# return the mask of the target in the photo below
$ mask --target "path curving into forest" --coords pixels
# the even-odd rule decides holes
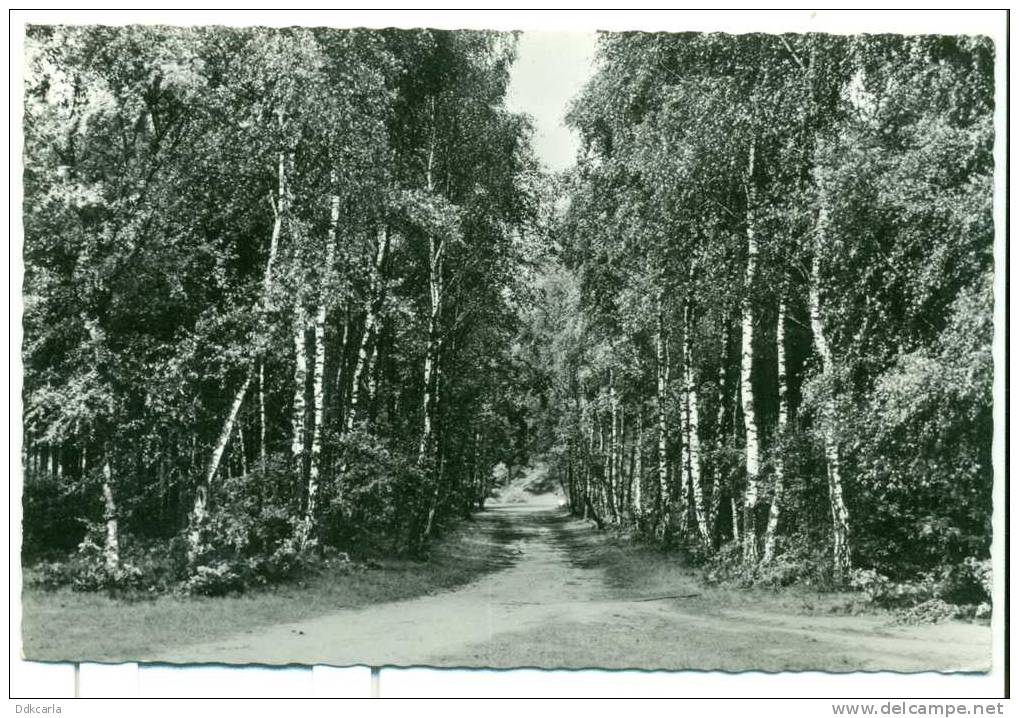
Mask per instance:
[[[259,628],[225,639],[180,648],[154,659],[159,662],[178,663],[370,665],[476,667],[650,668],[720,670],[816,670],[977,671],[989,669],[990,631],[986,627],[956,623],[916,627],[893,626],[886,617],[818,615],[726,604],[689,574],[665,598],[613,583],[591,558],[606,538],[587,523],[569,517],[555,493],[531,494],[515,485],[502,494],[512,502],[497,503],[475,516],[480,534],[505,546],[508,559],[506,567],[460,588],[418,598],[341,611],[316,619]]]

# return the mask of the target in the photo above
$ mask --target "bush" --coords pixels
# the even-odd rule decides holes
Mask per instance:
[[[194,573],[180,585],[182,592],[192,595],[218,596],[243,590],[245,581],[235,572],[231,563],[224,561],[216,561],[209,565],[200,565],[196,567]]]
[[[80,544],[71,568],[72,588],[77,591],[121,590],[141,587],[143,572],[132,563],[125,561],[123,555],[115,568],[111,569],[107,565],[105,553],[105,527],[102,523],[87,522],[85,536]]]
[[[46,590],[53,590],[70,585],[74,580],[76,568],[75,564],[69,560],[61,561],[42,561],[24,569],[24,586]]]
[[[990,349],[992,332],[991,294],[989,285],[960,293],[947,326],[934,347],[900,354],[875,380],[865,399],[845,408],[843,432],[847,474],[854,477],[846,492],[854,522],[854,554],[858,560],[896,579],[904,579],[946,564],[959,564],[968,556],[986,555],[990,547],[991,490],[993,483],[991,447],[993,362]]]
[[[925,611],[936,613],[937,607],[931,601],[940,601],[953,606],[978,606],[990,602],[990,561],[969,558],[960,564],[942,567],[922,574],[913,581],[894,581],[873,569],[858,569],[853,571],[850,580],[850,586],[866,593],[869,600],[877,605],[888,608],[909,609],[918,608],[918,615]],[[931,604],[920,610],[924,604]]]
[[[939,598],[933,598],[925,601],[909,608],[900,610],[896,615],[896,622],[906,624],[928,624],[939,623],[959,615],[959,607],[950,604]]]
[[[219,595],[243,590],[247,587],[281,582],[317,565],[315,537],[300,541],[304,518],[295,501],[265,502],[267,488],[278,495],[286,471],[282,461],[272,461],[265,472],[257,471],[224,480],[216,496],[219,500],[212,507],[199,528],[196,551],[190,552],[190,527],[177,537],[171,546],[170,554],[179,573],[179,588],[184,594]]]
[[[718,552],[707,560],[704,578],[710,583],[736,585],[742,587],[755,587],[776,588],[797,584],[801,584],[823,589],[831,586],[830,561],[823,548],[812,550],[806,547],[804,542],[796,538],[778,537],[776,541],[776,552],[772,561],[748,565],[742,559],[742,546],[731,542],[722,546]]]
[[[317,521],[320,543],[338,548],[350,549],[380,546],[388,550],[406,550],[412,546],[416,524],[430,495],[425,474],[416,466],[413,458],[390,446],[383,439],[366,431],[362,425],[341,436],[326,436],[323,454],[341,457],[321,478]]]

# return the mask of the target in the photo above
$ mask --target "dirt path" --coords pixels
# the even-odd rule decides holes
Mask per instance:
[[[496,505],[477,517],[482,529],[510,546],[512,565],[457,590],[365,608],[344,610],[319,619],[258,629],[231,638],[180,649],[155,659],[161,662],[362,664],[377,665],[595,667],[730,670],[988,670],[990,659],[990,629],[957,623],[924,627],[897,627],[878,617],[816,616],[730,608],[696,598],[651,600],[605,583],[603,569],[579,567],[570,553],[579,542],[600,540],[589,526],[568,518],[553,495],[514,497],[520,503]]]

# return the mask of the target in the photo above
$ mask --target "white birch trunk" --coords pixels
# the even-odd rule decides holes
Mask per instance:
[[[430,308],[427,343],[424,367],[423,388],[423,423],[418,455],[418,464],[423,465],[430,455],[434,431],[433,422],[433,376],[437,360],[438,326],[441,311],[442,293],[442,256],[443,244],[442,240],[429,233],[429,288]],[[434,192],[433,167],[434,163],[437,129],[435,101],[432,97],[431,112],[432,131],[426,166],[426,188],[429,193]]]
[[[820,299],[820,248],[827,230],[827,212],[823,205],[819,213],[815,248],[811,269],[811,280],[808,300],[811,325],[816,350],[822,362],[825,379],[825,395],[822,420],[831,512],[833,523],[833,571],[836,582],[842,582],[851,568],[851,559],[849,541],[850,528],[848,510],[844,501],[840,459],[837,441],[837,411],[835,402],[834,369],[832,353],[825,334]]]
[[[720,359],[717,375],[717,403],[715,419],[715,435],[714,439],[716,451],[720,452],[724,445],[725,401],[725,390],[726,366],[728,338],[723,318],[722,337]],[[723,485],[723,477],[721,468],[716,466],[712,472],[712,483],[711,498],[709,504],[708,519],[709,531],[715,527],[719,512]]]
[[[437,332],[437,312],[434,306],[429,318],[429,338],[425,358],[423,382],[423,424],[418,455],[418,464],[422,466],[430,453],[433,434],[433,396],[432,392],[435,356],[434,358],[434,337]]]
[[[638,422],[635,470],[632,498],[634,515],[638,521],[642,518],[644,510],[643,503],[643,453],[644,431],[644,408],[642,404],[639,409],[638,418]]]
[[[366,364],[365,372],[367,376],[365,402],[370,416],[374,416],[376,411],[375,402],[378,384],[379,358],[379,345],[381,337],[381,327],[377,327],[377,331],[376,340],[373,342],[372,351]]]
[[[307,319],[303,308],[299,301],[295,311],[293,340],[295,353],[294,396],[292,410],[292,433],[291,454],[299,480],[303,478],[304,472],[304,459],[306,438],[305,434],[307,415],[306,389],[308,366],[306,348],[306,341]]]
[[[237,442],[237,448],[239,455],[241,474],[243,475],[247,475],[248,471],[245,440],[243,426],[243,421],[238,425]]]
[[[784,488],[785,470],[781,445],[781,438],[785,432],[788,421],[788,396],[785,349],[785,332],[786,310],[784,299],[779,303],[776,339],[778,374],[779,406],[776,434],[779,440],[774,470],[774,482],[772,499],[769,511],[769,517],[764,539],[763,562],[770,562],[774,556],[775,544]]]
[[[260,466],[263,473],[265,472],[267,463],[266,434],[267,436],[266,421],[265,388],[265,378],[264,361],[260,360],[258,364],[259,382],[259,452]]]
[[[270,195],[270,203],[273,207],[274,219],[263,282],[262,309],[268,309],[272,304],[273,270],[278,250],[279,239],[287,204],[286,197],[285,154],[281,151],[278,157],[277,198],[274,202]],[[206,473],[204,486],[210,487],[218,469],[235,423],[237,414],[245,398],[252,379],[252,371],[250,366],[245,379],[237,392],[216,444]],[[203,488],[196,494],[192,515],[192,522],[197,532],[197,522],[204,516],[206,496],[204,494],[207,488]],[[264,404],[263,406],[263,434],[264,432]],[[192,535],[197,539],[197,533]]]
[[[661,301],[659,298],[656,339],[657,378],[658,445],[658,474],[662,521],[666,523],[669,510],[669,496],[667,454],[667,431],[666,406],[668,389],[667,384],[665,343],[664,334],[664,320],[661,307]]]
[[[108,454],[104,457],[103,470],[103,481],[102,490],[104,506],[105,535],[104,558],[105,568],[108,574],[112,575],[119,569],[120,563],[119,537],[117,509],[113,493],[111,465]]]
[[[365,303],[365,324],[352,377],[351,395],[346,425],[347,430],[351,429],[356,421],[361,395],[361,385],[364,375],[370,368],[370,356],[375,352],[375,346],[372,342],[373,334],[377,344],[377,331],[378,319],[384,292],[383,267],[387,256],[389,244],[389,232],[384,227],[379,233],[376,248],[376,257],[371,272],[368,298]]]
[[[692,310],[689,299],[685,308],[684,331],[683,373],[684,387],[683,406],[684,420],[684,446],[686,478],[692,489],[694,514],[700,539],[706,545],[709,539],[709,533],[701,481],[699,439],[699,408],[692,357],[693,345],[691,328]]]
[[[614,380],[614,371],[610,367],[609,372],[610,433],[610,441],[608,463],[609,467],[607,489],[608,505],[611,522],[616,523],[619,519],[616,509],[616,499],[617,483],[622,480],[618,473],[619,467],[619,409]]]
[[[759,489],[758,481],[760,452],[752,383],[753,353],[753,301],[752,292],[756,270],[758,249],[755,231],[755,193],[753,185],[753,176],[755,147],[751,145],[747,178],[747,259],[745,272],[741,322],[741,346],[740,385],[744,427],[746,482],[743,531],[744,539],[744,559],[749,563],[756,563],[758,554],[754,512],[757,504]]]
[[[324,376],[326,356],[325,326],[327,313],[326,298],[327,285],[324,281],[320,291],[319,302],[314,322],[315,345],[315,355],[313,371],[313,432],[311,444],[311,458],[307,488],[307,499],[305,515],[306,526],[302,540],[306,538],[313,525],[319,484],[322,435],[324,427]],[[326,278],[332,272],[336,253],[336,239],[339,216],[339,195],[333,194],[330,201],[330,222],[326,241],[325,274]],[[336,174],[333,170],[330,177],[331,185],[336,183]]]
[[[216,473],[230,440],[236,420],[242,406],[253,376],[250,367],[244,381],[236,394],[223,427],[215,445],[205,476],[205,486],[211,486]]]

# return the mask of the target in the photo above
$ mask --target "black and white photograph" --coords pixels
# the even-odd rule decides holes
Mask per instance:
[[[523,30],[339,25],[231,23],[26,23],[24,33],[21,135],[21,231],[20,382],[11,448],[22,470],[11,497],[19,524],[21,657],[41,662],[640,670],[644,671],[988,673],[1004,575],[1001,524],[1005,447],[1001,416],[1003,253],[996,67],[1006,49],[982,33],[883,32],[879,12],[866,32],[727,32],[721,11],[718,30]]]

